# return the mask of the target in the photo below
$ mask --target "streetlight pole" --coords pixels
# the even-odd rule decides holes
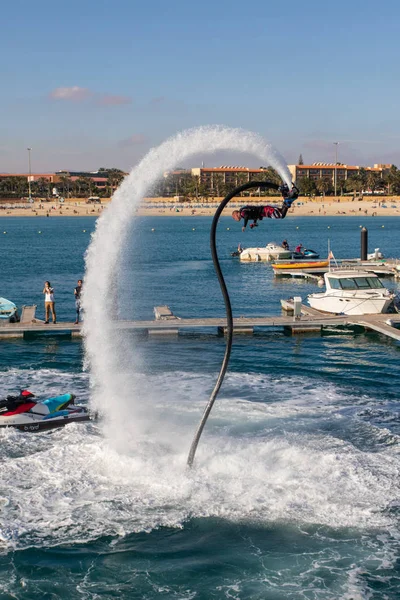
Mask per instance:
[[[28,153],[29,169],[28,181],[29,199],[29,203],[33,202],[32,201],[31,190],[31,152],[32,148],[28,147],[27,149]]]
[[[334,190],[335,198],[337,195],[337,172],[338,152],[338,148],[339,142],[334,142],[335,148],[335,161],[334,180]]]

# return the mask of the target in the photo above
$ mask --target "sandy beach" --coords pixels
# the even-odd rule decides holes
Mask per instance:
[[[331,197],[314,199],[300,197],[295,203],[289,213],[298,216],[389,216],[400,216],[400,197],[365,197],[361,200],[352,200],[348,197],[335,198]],[[63,204],[55,203],[42,203],[36,202],[30,205],[14,207],[5,203],[0,205],[0,217],[12,217],[23,216],[27,217],[48,216],[89,216],[98,217],[109,203],[110,199],[103,199],[101,205],[87,204],[83,199],[68,199]],[[195,200],[191,203],[171,203],[170,199],[146,198],[137,212],[139,216],[212,216],[218,204],[222,199],[214,198],[212,202],[207,203]],[[259,196],[234,199],[224,211],[222,215],[229,216],[234,208],[248,204],[260,204]],[[275,204],[280,206],[281,202],[279,198],[270,197],[261,199],[261,204]]]

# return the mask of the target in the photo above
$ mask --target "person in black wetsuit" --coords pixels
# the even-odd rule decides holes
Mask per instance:
[[[244,223],[242,229],[244,232],[249,220],[253,220],[253,222],[250,226],[251,229],[257,226],[257,221],[266,218],[272,218],[281,219],[285,218],[287,212],[294,200],[298,199],[298,190],[294,185],[290,191],[286,184],[280,186],[279,191],[281,191],[284,200],[281,208],[268,205],[264,206],[256,206],[248,205],[243,207],[239,210],[234,210],[232,213],[232,218],[238,222],[242,219],[244,219]]]

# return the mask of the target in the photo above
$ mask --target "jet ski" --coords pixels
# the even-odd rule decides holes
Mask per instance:
[[[292,259],[317,259],[319,258],[319,254],[313,250],[305,248],[302,248],[300,252],[296,251],[292,252]]]
[[[35,400],[34,394],[28,390],[22,390],[19,395],[10,395],[4,400],[0,400],[0,428],[12,427],[25,432],[35,432],[64,426],[69,423],[86,421],[91,420],[92,417],[87,408],[74,404],[75,396],[69,393],[51,398],[41,401]]]

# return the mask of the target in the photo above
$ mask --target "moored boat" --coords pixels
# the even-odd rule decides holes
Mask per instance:
[[[0,320],[6,320],[9,322],[15,322],[19,320],[18,315],[17,306],[12,302],[4,298],[0,298]]]
[[[389,306],[393,303],[395,295],[386,288],[376,274],[360,270],[348,271],[350,270],[336,270],[325,273],[324,277],[326,288],[325,292],[312,294],[307,297],[308,302],[310,306],[322,312],[338,314],[357,315],[378,314],[388,312]]]
[[[272,266],[274,270],[286,270],[305,269],[316,268],[324,268],[329,266],[329,261],[327,260],[313,261],[315,260],[304,260],[300,262],[296,261],[287,261],[280,263],[273,263]]]
[[[261,247],[247,248],[242,250],[239,255],[241,261],[250,262],[266,261],[270,261],[280,259],[287,259],[291,258],[292,252],[286,249],[278,244],[274,242],[269,242],[265,247]]]

